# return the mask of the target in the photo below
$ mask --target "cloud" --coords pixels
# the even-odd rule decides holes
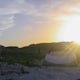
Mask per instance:
[[[13,25],[14,21],[14,19],[13,21],[14,16],[11,16],[7,15],[9,16],[0,16],[0,31],[3,30],[5,30],[14,26],[14,23]]]
[[[2,3],[2,6],[0,5],[0,30],[4,30],[8,29],[12,27],[14,27],[15,23],[14,19],[15,20],[14,18],[16,13],[17,14],[31,14],[32,12],[33,9],[34,11],[33,7],[34,6],[32,6],[27,3],[26,4],[24,0],[2,0],[4,1],[0,0],[0,4]],[[4,4],[5,4],[5,5],[4,6]]]
[[[74,11],[79,11],[79,9],[77,8],[71,9],[73,8],[69,9],[71,10],[69,11],[67,6],[76,5],[74,4],[78,5],[77,4],[79,5],[80,0],[43,0],[45,1],[41,0],[41,1],[39,0],[35,1],[37,0],[32,1],[34,0],[31,1],[33,2],[29,2],[29,0],[0,0],[0,30],[5,30],[15,26],[17,23],[15,23],[14,19],[16,14],[22,14],[26,16],[32,16],[32,18],[36,19],[32,22],[35,24],[36,23],[41,23],[39,24],[43,23],[47,23],[49,21],[50,23],[50,19],[51,20],[55,21],[54,20],[58,14],[59,12],[59,14],[62,13],[60,14],[64,13],[64,10],[67,14],[67,12]],[[37,2],[39,4],[37,5],[38,4],[34,5],[36,4],[33,4]],[[32,26],[31,24],[30,26]]]
[[[25,2],[25,0],[9,0],[9,2],[8,3],[6,3],[6,6],[3,6],[0,8],[0,15],[3,15],[4,14],[4,15],[9,15],[9,14],[17,14],[17,13],[23,13],[23,14],[31,14],[31,13],[33,11],[33,12],[35,11],[34,6],[32,4]],[[2,0],[5,1],[5,0]],[[7,1],[7,0],[6,1]],[[5,3],[5,2],[4,3]]]

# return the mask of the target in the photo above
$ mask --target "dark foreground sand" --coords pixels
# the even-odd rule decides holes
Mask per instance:
[[[40,67],[42,68],[34,67],[29,67],[18,64],[14,64],[0,63],[0,80],[75,80],[80,79],[80,67],[79,66],[77,67]]]

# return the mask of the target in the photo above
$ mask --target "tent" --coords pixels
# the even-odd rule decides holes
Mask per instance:
[[[46,55],[45,58],[46,61],[56,64],[67,64],[72,62],[76,60],[77,60],[76,54],[72,52],[68,53],[70,52],[65,52],[65,53],[61,51],[54,51],[56,52],[51,52]]]

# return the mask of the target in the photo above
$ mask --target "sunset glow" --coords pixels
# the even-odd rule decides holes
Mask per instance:
[[[6,46],[18,46],[20,47],[32,44],[41,43],[57,42],[66,41],[75,41],[76,43],[80,43],[80,0],[0,0],[0,44]]]
[[[59,32],[58,35],[58,40],[67,41],[73,41],[79,44],[80,44],[80,15],[69,15],[67,16],[63,16],[61,17],[62,21],[61,27]]]

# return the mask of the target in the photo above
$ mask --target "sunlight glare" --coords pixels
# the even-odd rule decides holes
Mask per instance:
[[[61,19],[62,23],[61,27],[63,28],[60,28],[60,30],[58,34],[58,40],[63,41],[73,41],[79,44],[80,44],[80,15],[72,15],[68,16],[63,16],[61,17],[62,21]]]

